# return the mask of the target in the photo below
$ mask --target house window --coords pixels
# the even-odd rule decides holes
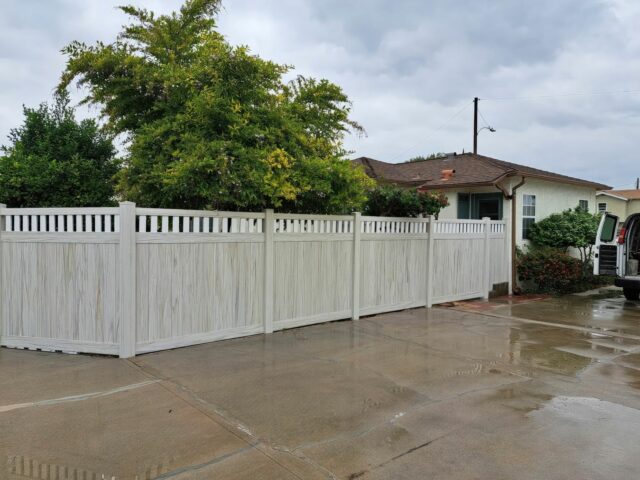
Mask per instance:
[[[598,211],[599,213],[603,213],[607,211],[607,203],[598,203]]]
[[[529,237],[530,229],[532,224],[535,223],[536,205],[536,199],[535,195],[523,194],[522,227],[522,239],[528,239]]]
[[[503,217],[503,200],[502,193],[496,192],[488,193],[458,193],[457,200],[457,214],[459,219],[480,219],[487,217],[493,220],[501,220]]]
[[[588,200],[579,200],[579,203],[578,208],[583,211],[588,212],[589,210]]]

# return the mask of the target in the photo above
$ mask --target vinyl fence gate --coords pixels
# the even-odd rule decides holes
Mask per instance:
[[[494,284],[508,285],[510,277],[510,245],[505,221],[367,217],[357,213],[346,216],[281,214],[270,211],[254,213],[135,208],[136,204],[125,202],[114,208],[86,208],[14,209],[0,206],[0,343],[8,347],[107,354],[129,357],[137,354],[325,322],[464,299],[487,297]]]

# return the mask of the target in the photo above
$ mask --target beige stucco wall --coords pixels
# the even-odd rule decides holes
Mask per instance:
[[[609,196],[605,195],[597,195],[597,203],[606,203],[606,211],[615,215],[619,217],[620,221],[624,221],[624,219],[628,216],[627,211],[627,202],[626,201]]]
[[[640,213],[640,200],[636,199],[637,200],[630,200],[627,204],[627,211],[626,209],[627,216],[632,215],[630,214]]]
[[[528,194],[536,195],[536,211],[535,220],[539,221],[554,213],[558,213],[578,206],[580,200],[587,200],[589,204],[589,210],[592,214],[596,212],[596,190],[591,188],[534,179],[527,179],[525,184],[517,190],[517,211],[518,219],[516,227],[516,236],[518,245],[526,245],[528,242],[522,239],[522,216],[523,195]],[[512,182],[517,181],[512,178]]]
[[[580,200],[587,200],[589,204],[589,212],[596,213],[596,191],[592,188],[528,178],[525,183],[516,192],[517,215],[516,220],[516,237],[518,245],[523,246],[528,242],[522,239],[522,216],[523,194],[536,195],[536,221],[540,221],[553,213],[557,213],[564,210],[577,207]],[[448,198],[450,205],[441,211],[439,218],[444,219],[452,219],[457,218],[457,192],[472,193],[495,192],[500,191],[493,187],[483,187],[470,189],[448,189],[444,191]],[[510,221],[511,217],[511,201],[503,199],[503,218]],[[513,186],[520,182],[521,177],[514,177],[502,182],[509,192]],[[640,200],[638,206],[640,212]]]
[[[629,216],[636,213],[640,213],[640,199],[630,200],[626,201],[607,195],[597,195],[597,203],[607,203],[607,211],[619,217],[621,223]]]

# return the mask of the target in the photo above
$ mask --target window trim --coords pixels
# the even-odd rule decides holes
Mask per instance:
[[[523,240],[528,240],[528,234],[529,228],[525,228],[525,220],[534,220],[530,223],[535,223],[536,217],[536,194],[522,194],[522,220],[521,225],[522,229],[521,236]],[[525,214],[527,208],[533,209],[533,214]]]
[[[600,213],[601,214],[606,212],[608,207],[607,202],[598,202],[597,205],[598,213]],[[601,206],[604,206],[604,209],[601,209]]]

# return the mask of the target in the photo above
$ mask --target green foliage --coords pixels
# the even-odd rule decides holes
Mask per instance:
[[[517,260],[517,269],[520,280],[527,282],[534,287],[528,290],[538,293],[549,293],[560,294],[573,292],[583,277],[582,264],[579,260],[556,248],[542,247],[530,249],[525,253],[519,253]]]
[[[426,156],[417,156],[410,159],[405,162],[406,163],[418,162],[428,160],[444,157],[446,153],[440,152],[436,152],[438,153],[432,153]]]
[[[21,127],[12,130],[9,136],[10,145],[2,148],[4,156],[0,157],[0,201],[12,207],[52,207],[103,206],[114,204],[114,176],[119,168],[115,156],[115,150],[110,136],[104,133],[93,120],[76,121],[73,108],[69,106],[69,97],[64,91],[57,95],[52,106],[43,103],[37,108],[24,108],[24,121]]]
[[[370,192],[364,211],[366,215],[379,216],[404,217],[418,217],[420,214],[437,216],[441,209],[448,205],[447,197],[441,192],[419,192],[412,190],[390,185],[383,185],[376,188]]]
[[[599,215],[592,214],[578,207],[574,209],[551,215],[539,222],[532,224],[529,238],[535,246],[557,248],[565,251],[569,248],[576,248],[580,253],[583,269],[586,275],[592,254],[592,249],[595,242],[600,219]]]
[[[585,273],[582,263],[579,259],[572,257],[562,250],[548,247],[535,247],[527,250],[526,253],[518,249],[517,254],[517,269],[519,278],[523,283],[523,292],[530,293],[567,294],[589,290],[600,286],[613,284],[613,277],[607,276],[595,276],[589,271]]]
[[[133,18],[133,23],[125,27],[113,43],[88,46],[76,41],[62,50],[69,58],[59,88],[64,88],[75,80],[89,91],[84,101],[100,106],[110,129],[117,134],[125,134],[129,140],[129,158],[119,178],[119,188],[125,198],[149,207],[201,208],[256,210],[271,207],[286,211],[331,213],[345,213],[361,207],[372,182],[361,169],[351,166],[341,143],[347,131],[363,132],[362,128],[350,119],[350,102],[340,87],[328,81],[299,77],[287,84],[282,78],[292,68],[264,60],[251,54],[245,46],[232,47],[216,29],[215,16],[220,8],[219,0],[188,0],[177,13],[157,16],[152,12],[130,6],[120,8]]]

